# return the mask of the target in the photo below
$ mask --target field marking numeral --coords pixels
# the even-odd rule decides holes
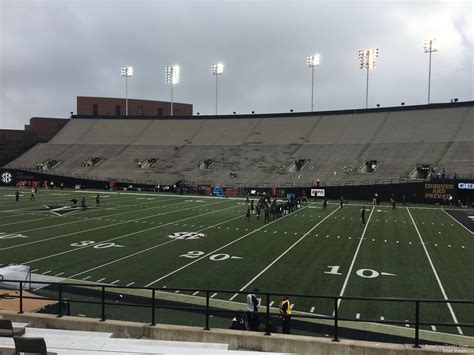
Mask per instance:
[[[325,271],[326,274],[341,275],[343,274],[338,272],[340,267],[341,266],[337,265],[335,266],[328,266],[329,269],[330,267],[330,271]]]
[[[356,271],[356,275],[360,277],[365,278],[371,279],[376,278],[380,276],[398,276],[395,274],[384,272],[379,272],[375,270],[371,269],[364,268]],[[325,271],[324,273],[328,274],[337,275],[341,275],[343,274],[339,272],[340,266],[341,265],[337,265],[333,266],[328,266],[329,270],[330,271]]]
[[[95,241],[87,240],[88,241],[83,241],[76,243],[69,244],[74,247],[83,247],[87,246],[94,245],[93,248],[96,249],[104,249],[114,247],[124,247],[123,245],[119,245],[114,243],[109,242],[103,243],[96,243]]]
[[[6,233],[0,232],[0,239],[5,239],[22,238],[27,238],[27,236],[21,235],[23,234],[13,233]]]
[[[232,256],[228,254],[221,253],[217,254],[214,254],[209,256],[210,261],[223,261],[229,259],[242,259],[242,257]],[[185,254],[183,254],[178,257],[181,257],[195,259],[205,255],[205,251],[189,251]]]

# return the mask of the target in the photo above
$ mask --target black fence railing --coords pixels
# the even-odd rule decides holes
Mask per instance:
[[[145,297],[149,301],[141,304],[129,303],[123,303],[119,306],[150,308],[150,326],[157,325],[155,311],[159,309],[166,309],[186,311],[201,311],[204,315],[204,330],[210,330],[210,322],[211,314],[238,312],[234,309],[223,309],[223,307],[210,307],[211,300],[224,301],[220,299],[214,299],[213,295],[219,293],[237,295],[243,295],[249,292],[225,290],[218,290],[158,288],[133,286],[107,285],[80,283],[60,283],[41,281],[24,281],[2,279],[0,285],[7,283],[9,287],[19,291],[18,294],[7,296],[10,297],[19,298],[19,306],[18,313],[24,313],[24,301],[30,299],[39,299],[52,301],[58,303],[57,316],[62,317],[65,309],[62,305],[77,303],[96,305],[100,305],[100,312],[98,316],[101,321],[105,322],[107,318],[106,312],[108,307],[117,306],[116,302],[107,302],[107,293],[113,290],[123,293],[123,289],[132,290],[139,290],[148,292],[148,296],[141,294],[140,297]],[[333,334],[333,341],[339,341],[339,332],[341,328],[339,322],[343,321],[356,322],[364,322],[405,326],[414,326],[413,348],[420,348],[420,326],[427,326],[464,327],[474,328],[474,323],[444,322],[422,320],[422,304],[468,304],[474,306],[474,300],[458,299],[443,300],[439,299],[418,299],[396,298],[366,297],[331,296],[294,294],[284,294],[290,298],[314,299],[332,301],[333,307],[333,316],[313,314],[297,314],[293,313],[292,318],[303,319],[318,319],[332,322]],[[354,318],[340,317],[339,305],[341,300],[380,302],[394,302],[414,305],[415,310],[413,316],[414,321],[408,321],[377,319]],[[203,305],[180,302],[184,305],[157,305],[157,292],[171,293],[176,291],[194,293],[205,293],[205,301]],[[271,312],[271,298],[284,296],[283,294],[264,292],[254,292],[257,296],[261,296],[265,302],[265,311],[257,313],[265,317],[264,328],[265,335],[270,335],[270,318],[279,317],[279,313]],[[82,300],[67,298],[63,296],[67,287],[85,288],[97,290],[101,301]],[[40,289],[39,285],[48,286],[55,286],[58,295],[54,297],[34,297],[23,294],[27,288],[35,288]]]

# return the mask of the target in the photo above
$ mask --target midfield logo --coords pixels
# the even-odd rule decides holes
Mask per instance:
[[[171,239],[188,240],[198,239],[202,238],[206,236],[206,234],[198,232],[177,232],[169,234],[166,236]]]
[[[81,210],[81,207],[76,207],[57,205],[44,205],[44,208],[39,210],[42,211],[47,211],[56,215],[60,216],[68,214],[76,211]],[[90,208],[89,206],[88,209]]]

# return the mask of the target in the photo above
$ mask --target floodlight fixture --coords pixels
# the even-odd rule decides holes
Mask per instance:
[[[431,38],[433,39],[424,40],[424,53],[429,53],[429,60],[428,81],[428,104],[430,104],[430,99],[431,79],[431,73],[432,57],[432,53],[437,52],[438,50],[435,45],[436,38]]]
[[[166,66],[165,69],[165,81],[170,84],[171,91],[170,108],[170,116],[173,116],[173,86],[178,83],[179,83],[180,79],[180,66],[176,65],[172,65],[170,66]]]
[[[223,74],[224,70],[224,66],[223,63],[218,63],[216,64],[212,64],[211,67],[211,72],[215,77],[215,113],[217,117],[218,111],[218,76]]]
[[[312,73],[311,92],[311,111],[315,110],[314,109],[314,69],[315,67],[320,65],[320,54],[318,53],[313,55],[307,56],[307,66],[311,68]]]
[[[359,50],[358,55],[360,63],[360,69],[366,69],[367,74],[366,77],[366,108],[368,108],[368,103],[369,81],[369,70],[371,69],[375,69],[377,65],[377,60],[379,56],[379,50],[376,48],[373,48],[369,49]]]
[[[133,67],[131,66],[124,66],[126,67],[121,67],[121,76],[124,77],[125,77],[126,87],[126,116],[128,116],[128,77],[132,77],[133,75]]]

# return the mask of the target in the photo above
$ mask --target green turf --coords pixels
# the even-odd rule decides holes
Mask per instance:
[[[414,206],[392,209],[388,206],[365,205],[367,222],[364,226],[360,220],[361,204],[349,203],[341,209],[338,204],[330,204],[327,211],[323,211],[320,204],[312,203],[294,213],[267,224],[253,216],[248,223],[244,218],[246,205],[244,200],[150,194],[103,193],[101,206],[60,216],[41,210],[44,204],[68,205],[73,197],[79,200],[85,195],[89,205],[94,205],[94,194],[69,190],[39,191],[36,201],[30,201],[27,189],[17,204],[14,200],[13,189],[0,189],[0,233],[21,234],[22,237],[3,239],[0,234],[0,264],[28,264],[35,274],[118,285],[149,286],[161,288],[189,288],[244,291],[243,295],[219,292],[212,298],[243,303],[246,291],[257,287],[262,291],[277,293],[436,299],[474,299],[474,278],[473,274],[474,236],[439,208]],[[380,320],[415,321],[415,308],[413,303],[342,300],[338,308],[342,317]],[[474,323],[474,305],[452,304],[452,312],[446,304],[423,303],[421,307],[421,320],[428,322],[452,322],[454,315],[460,322]],[[303,297],[293,297],[294,311],[327,315],[333,315],[334,301]],[[206,234],[203,238],[190,240],[169,239],[168,235],[177,232],[200,232]],[[459,333],[457,328],[436,327],[436,332]],[[473,337],[474,328],[463,327],[460,331]],[[273,307],[279,303],[278,297],[273,297]],[[430,324],[422,328],[435,331]]]

